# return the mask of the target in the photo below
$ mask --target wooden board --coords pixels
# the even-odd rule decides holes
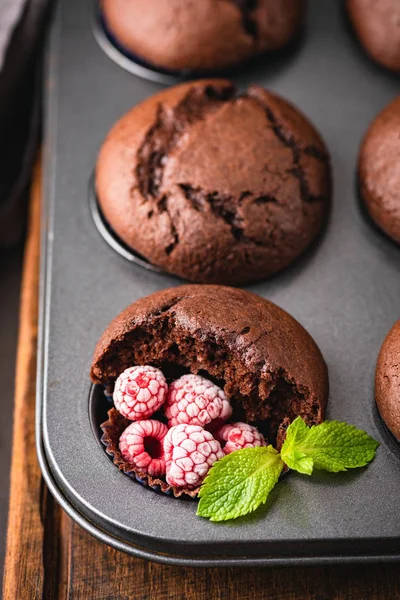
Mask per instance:
[[[32,191],[29,233],[26,248],[21,301],[21,314],[17,368],[9,517],[3,598],[7,600],[57,599],[96,600],[215,600],[400,600],[400,565],[377,565],[293,568],[221,569],[204,568],[200,569],[173,567],[148,562],[125,555],[104,545],[82,530],[68,518],[53,500],[42,481],[34,449],[34,427],[38,289],[40,209],[40,170],[37,169]]]

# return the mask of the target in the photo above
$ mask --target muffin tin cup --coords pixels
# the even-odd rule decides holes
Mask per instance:
[[[105,219],[100,208],[97,197],[94,184],[94,177],[92,177],[89,184],[88,201],[89,199],[89,209],[95,226],[102,237],[111,248],[125,259],[147,270],[157,273],[162,273],[163,269],[151,263],[144,257],[137,253],[122,242],[117,234],[114,232]]]
[[[371,226],[360,210],[355,191],[357,156],[360,141],[373,117],[398,93],[398,82],[362,58],[347,32],[336,0],[311,1],[307,39],[290,62],[254,73],[253,81],[291,99],[319,128],[332,154],[335,192],[329,224],[315,253],[270,280],[249,286],[250,290],[275,302],[299,320],[317,342],[328,364],[331,388],[327,418],[347,421],[367,431],[382,444],[369,468],[341,474],[318,473],[310,479],[292,472],[278,483],[265,507],[240,520],[217,525],[196,516],[196,503],[154,492],[131,480],[115,466],[102,445],[100,424],[106,421],[109,404],[104,397],[90,403],[89,371],[93,352],[101,332],[120,311],[138,298],[178,284],[177,279],[127,261],[103,240],[87,201],[88,181],[95,164],[101,142],[113,123],[128,109],[159,90],[159,85],[128,75],[116,63],[106,60],[91,31],[93,5],[77,0],[60,0],[57,6],[50,47],[45,127],[44,191],[37,402],[37,450],[45,480],[58,501],[80,525],[110,545],[134,555],[171,564],[207,566],[293,565],[400,560],[400,520],[395,510],[400,487],[399,445],[385,428],[374,405],[373,390],[376,359],[384,336],[399,316],[400,276],[400,248]],[[248,74],[234,81],[242,89],[250,83]]]

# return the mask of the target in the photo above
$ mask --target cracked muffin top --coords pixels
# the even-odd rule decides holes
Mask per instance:
[[[303,252],[318,235],[325,223],[330,201],[330,162],[324,143],[309,121],[289,102],[257,86],[251,86],[245,94],[237,95],[232,84],[224,80],[205,80],[170,88],[144,101],[121,118],[109,133],[100,151],[96,169],[96,191],[103,215],[111,228],[124,243],[156,265],[171,273],[192,281],[238,285],[265,278],[284,268]]]
[[[91,369],[92,383],[106,385],[113,384],[120,373],[131,365],[152,365],[160,368],[167,378],[176,378],[186,372],[198,373],[217,383],[231,400],[235,420],[253,423],[263,422],[262,430],[270,440],[282,441],[286,427],[296,416],[301,415],[309,425],[320,423],[323,419],[328,396],[328,374],[326,365],[319,349],[307,331],[289,314],[271,302],[242,289],[211,285],[185,285],[156,292],[131,304],[111,322],[99,340],[94,353]]]
[[[102,0],[101,5],[104,20],[107,28],[124,50],[159,68],[174,71],[184,70],[205,71],[213,71],[233,66],[263,52],[279,50],[298,36],[304,21],[306,0],[151,0]]]

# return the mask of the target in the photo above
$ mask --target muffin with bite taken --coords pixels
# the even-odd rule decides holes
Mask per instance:
[[[102,335],[95,350],[91,371],[92,383],[103,386],[113,395],[114,405],[102,426],[104,443],[115,464],[124,472],[149,485],[178,496],[185,494],[195,497],[204,478],[215,461],[238,449],[272,443],[279,448],[283,442],[287,426],[299,415],[310,425],[323,421],[328,395],[328,377],[327,368],[321,353],[312,338],[294,318],[274,304],[247,291],[223,286],[187,285],[157,292],[135,302],[114,319]]]

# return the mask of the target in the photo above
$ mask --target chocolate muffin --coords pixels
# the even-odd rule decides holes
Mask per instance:
[[[394,436],[400,441],[400,320],[398,320],[389,332],[384,341],[380,350],[377,363],[375,381],[375,398],[380,413],[387,426]]]
[[[359,158],[359,182],[361,195],[369,214],[378,226],[389,236],[400,244],[400,103],[400,96],[382,110],[369,127],[361,146]]]
[[[175,275],[197,282],[241,284],[265,278],[286,267],[312,243],[321,231],[327,216],[330,199],[330,165],[327,150],[316,130],[296,108],[284,99],[257,86],[251,86],[246,93],[236,96],[234,86],[227,80],[204,80],[170,88],[146,100],[131,110],[113,127],[102,146],[96,168],[96,189],[103,216],[111,228],[124,243],[156,265]]]
[[[396,71],[400,71],[400,3],[396,0],[347,0],[347,10],[351,23],[358,38],[362,46],[374,61],[391,70]]]
[[[203,0],[195,2],[191,0],[154,0],[150,2],[143,0],[101,0],[102,15],[107,29],[124,51],[159,69],[174,71],[186,70],[203,72],[216,71],[233,66],[261,53],[280,50],[298,36],[303,26],[306,9],[306,0]]]
[[[95,350],[91,370],[91,379],[94,384],[112,385],[121,372],[131,365],[152,365],[161,369],[168,379],[175,378],[185,373],[200,374],[214,381],[222,388],[232,404],[235,420],[263,424],[261,428],[271,442],[283,439],[285,426],[300,414],[309,425],[320,423],[323,419],[328,396],[328,377],[327,368],[317,345],[301,325],[291,316],[273,303],[244,290],[222,286],[204,285],[186,285],[157,292],[132,304],[113,320],[101,337]]]

